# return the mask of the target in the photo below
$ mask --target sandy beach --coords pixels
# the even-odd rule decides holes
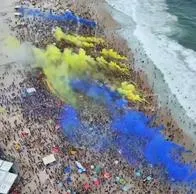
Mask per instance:
[[[141,164],[129,165],[126,159],[121,156],[121,153],[114,149],[106,152],[96,152],[84,146],[85,142],[79,147],[72,144],[59,125],[59,115],[65,103],[59,96],[53,94],[48,85],[44,83],[46,77],[42,71],[34,72],[33,64],[27,64],[23,61],[17,60],[22,56],[17,56],[9,53],[9,49],[5,48],[4,41],[10,35],[15,35],[21,42],[30,42],[34,47],[45,49],[47,45],[51,44],[59,46],[68,44],[58,42],[54,39],[53,30],[60,25],[68,33],[84,35],[104,38],[107,48],[112,48],[122,55],[128,56],[129,60],[127,66],[132,69],[134,68],[134,56],[127,42],[116,32],[122,27],[113,18],[105,1],[88,0],[62,1],[48,0],[36,1],[24,1],[6,0],[1,3],[0,24],[0,38],[1,36],[0,55],[1,59],[0,66],[0,105],[5,111],[0,112],[0,147],[4,154],[1,158],[14,162],[15,166],[15,170],[18,175],[18,178],[9,193],[34,194],[44,193],[59,194],[72,193],[83,194],[87,193],[98,194],[110,193],[114,194],[127,193],[150,193],[154,194],[167,193],[175,194],[194,193],[193,189],[185,184],[173,183],[167,180],[167,173],[162,173],[163,169],[158,166],[153,167],[145,162]],[[167,108],[159,107],[158,102],[157,95],[153,93],[151,86],[144,71],[131,71],[132,75],[131,79],[138,87],[139,91],[142,91],[148,103],[133,103],[132,108],[141,111],[150,116],[156,114],[157,118],[153,124],[166,126],[164,133],[167,139],[179,144],[192,151],[192,153],[186,153],[183,159],[189,164],[194,165],[196,156],[195,149],[195,139],[178,127],[178,123],[172,116],[171,111]],[[96,30],[92,29],[70,26],[66,27],[65,23],[45,22],[36,19],[32,20],[14,17],[14,6],[22,3],[28,7],[34,7],[56,12],[64,13],[67,8],[78,14],[78,16],[97,21],[98,26]],[[82,95],[78,97],[85,100],[81,103],[78,109],[81,117],[86,122],[92,124],[99,123],[106,132],[111,118],[106,107],[92,102]],[[42,158],[52,153],[57,161],[47,166],[43,164]],[[27,97],[22,96],[25,88],[36,88],[36,92],[33,96]],[[81,173],[76,165],[76,161],[80,162],[86,170],[85,173]],[[97,46],[93,54],[96,56],[97,50],[101,49]],[[124,78],[114,77],[120,80]],[[129,75],[127,80],[130,80]]]

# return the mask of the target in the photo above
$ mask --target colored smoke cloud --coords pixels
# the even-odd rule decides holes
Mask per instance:
[[[35,60],[32,48],[33,48],[32,44],[28,42],[20,43],[21,42],[14,37],[10,36],[8,36],[3,42],[3,47],[7,54],[9,59],[14,61],[15,62],[20,63],[24,65],[29,64],[33,64]]]
[[[101,81],[105,83],[110,83],[110,88],[113,87],[113,94],[117,94],[120,96],[119,93],[129,100],[135,103],[138,102],[144,102],[144,99],[140,93],[135,85],[131,83],[125,82],[116,81],[117,76],[116,73],[121,76],[129,72],[127,67],[125,68],[123,64],[118,64],[113,61],[108,62],[102,57],[100,52],[95,55],[100,54],[100,56],[96,57],[89,55],[84,49],[79,47],[92,45],[95,46],[103,42],[103,39],[94,37],[88,37],[73,35],[68,35],[62,32],[61,28],[57,28],[55,32],[55,36],[58,41],[62,39],[65,40],[65,39],[74,44],[77,42],[76,46],[80,48],[77,51],[77,52],[70,48],[65,48],[63,52],[57,47],[52,44],[47,46],[46,49],[39,49],[34,47],[28,43],[20,43],[17,39],[12,37],[8,38],[8,48],[14,56],[14,60],[19,61],[23,61],[27,64],[33,64],[37,67],[41,67],[46,77],[46,82],[50,90],[63,101],[71,103],[73,105],[77,105],[77,99],[70,86],[70,80],[84,79],[89,78],[87,79],[97,80]],[[117,52],[112,51],[113,55],[111,56],[117,56],[119,57]],[[120,97],[118,105],[123,103]],[[113,81],[109,80],[111,77]]]
[[[49,45],[46,50],[34,49],[33,47],[33,60],[37,63],[38,67],[42,67],[48,81],[52,86],[54,93],[64,97],[71,102],[75,101],[75,96],[74,92],[79,92],[95,100],[96,102],[104,104],[110,112],[112,120],[111,127],[111,133],[117,134],[117,136],[111,138],[110,133],[100,133],[96,131],[96,125],[93,130],[90,130],[88,126],[84,126],[80,119],[76,109],[70,106],[63,108],[61,116],[60,123],[64,130],[64,134],[68,137],[73,144],[78,144],[87,146],[98,151],[103,151],[111,147],[115,148],[130,164],[135,164],[142,161],[146,161],[151,164],[163,167],[167,173],[169,178],[174,180],[187,182],[196,181],[196,170],[189,165],[182,162],[176,156],[186,151],[186,150],[171,141],[167,141],[161,132],[162,128],[158,127],[152,127],[151,117],[150,119],[143,113],[138,111],[132,110],[127,106],[128,102],[122,96],[126,97],[131,92],[128,99],[132,100],[136,99],[140,102],[140,98],[134,87],[126,83],[118,89],[111,90],[111,88],[94,81],[88,78],[96,78],[96,60],[90,56],[86,54],[84,50],[80,49],[78,53],[74,53],[71,49],[67,49],[62,52],[58,48],[53,45]],[[26,50],[17,42],[12,41],[7,44],[13,49],[20,47],[24,50]],[[26,56],[29,57],[24,51],[25,55],[19,56],[18,57],[26,60]],[[94,76],[88,76],[89,72]]]
[[[189,165],[179,160],[179,155],[186,151],[184,148],[170,141],[166,140],[164,136],[161,132],[162,128],[160,127],[152,127],[152,118],[147,117],[144,113],[137,111],[131,109],[127,107],[127,103],[120,96],[117,92],[114,92],[105,86],[93,81],[85,80],[75,80],[71,82],[71,86],[74,90],[87,96],[97,101],[106,105],[112,116],[111,132],[116,134],[116,136],[111,138],[109,135],[105,134],[104,138],[99,137],[99,141],[95,142],[93,148],[98,147],[98,150],[107,150],[106,147],[110,148],[110,147],[114,148],[131,164],[137,164],[141,162],[141,161],[145,161],[155,166],[163,167],[168,175],[169,179],[176,181],[189,182],[196,181],[196,170]],[[96,137],[96,133],[90,132],[88,138],[92,139]],[[66,132],[66,125],[62,124],[65,134],[70,134]],[[73,133],[78,133],[78,127],[74,127],[76,128],[70,130],[76,131]],[[92,148],[90,144],[88,148]],[[77,115],[78,120],[80,115]],[[112,107],[118,107],[116,108],[110,108]],[[63,115],[61,118],[63,119]]]
[[[86,26],[90,28],[95,28],[96,26],[96,22],[93,21],[88,19],[82,18],[76,15],[72,12],[71,11],[67,11],[63,14],[59,15],[48,11],[44,12],[39,9],[31,8],[33,9],[22,7],[18,9],[19,13],[23,14],[21,15],[23,16],[27,16],[38,17],[42,18],[46,20],[54,20],[60,22],[69,22]]]
[[[72,142],[76,141],[77,130],[75,130],[81,127],[81,123],[78,117],[77,112],[75,109],[70,106],[66,106],[62,111],[61,124],[63,126],[64,132],[66,135],[67,136],[68,136],[70,141]]]
[[[94,128],[95,129],[90,128],[90,126],[84,125],[81,121],[77,112],[76,109],[70,106],[65,106],[62,110],[60,120],[60,124],[63,128],[63,132],[65,135],[73,145],[78,146],[85,146],[95,151],[102,152],[106,150],[110,147],[111,142],[110,138],[105,135],[107,134],[100,133],[100,131]]]
[[[75,91],[77,91],[86,95],[86,96],[90,97],[99,102],[101,102],[107,105],[111,106],[117,98],[120,98],[120,96],[117,92],[109,90],[109,88],[104,85],[100,85],[95,82],[91,80],[81,80],[77,79],[70,82],[71,84],[72,89]]]

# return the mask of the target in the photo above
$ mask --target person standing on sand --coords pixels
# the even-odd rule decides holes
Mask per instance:
[[[76,0],[72,0],[72,6],[71,10],[76,10]]]

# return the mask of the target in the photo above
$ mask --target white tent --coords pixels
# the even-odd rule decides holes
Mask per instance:
[[[10,173],[5,171],[0,170],[0,193],[3,194],[8,194],[10,189],[15,181],[17,177],[17,174]]]
[[[11,173],[9,171],[13,165],[13,163],[11,162],[5,161],[0,159],[0,193],[3,194],[7,194],[14,183],[17,177],[17,174]]]
[[[14,163],[3,160],[0,159],[0,170],[7,171],[8,172],[11,168],[13,165],[13,164]]]
[[[43,158],[42,158],[44,165],[47,165],[56,161],[55,156],[54,158],[54,154],[51,154],[47,156]]]
[[[35,88],[27,88],[26,91],[28,94],[31,94],[37,91],[36,90]]]
[[[18,12],[16,12],[15,11],[14,16],[18,17],[16,16],[21,17],[22,15],[22,14]]]

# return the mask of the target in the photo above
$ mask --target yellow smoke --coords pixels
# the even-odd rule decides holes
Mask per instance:
[[[53,45],[48,45],[50,46],[47,46],[46,50],[36,49],[34,49],[34,53],[37,66],[42,68],[44,73],[46,76],[46,82],[48,86],[48,87],[51,91],[52,92],[60,98],[65,101],[69,101],[71,103],[75,103],[75,98],[74,100],[72,91],[69,86],[69,82],[68,71],[67,66],[63,60],[63,53],[61,53],[59,49]]]
[[[144,102],[144,100],[140,95],[138,91],[137,91],[135,86],[134,85],[127,82],[122,82],[121,85],[121,87],[116,90],[119,92],[119,93],[130,101],[137,102]]]
[[[36,61],[36,64],[38,67],[42,67],[43,71],[47,78],[46,82],[48,86],[49,89],[63,100],[69,101],[69,102],[73,104],[76,100],[71,89],[69,85],[69,81],[72,79],[80,78],[89,75],[93,76],[93,73],[96,73],[95,66],[96,63],[94,59],[86,54],[86,52],[82,49],[80,49],[78,53],[74,53],[71,49],[66,49],[62,53],[56,46],[52,45],[48,45],[46,49],[47,50],[35,49],[34,50],[35,57]]]
[[[104,57],[108,58],[107,57],[120,60],[127,60],[127,57],[123,56],[122,56],[112,49],[106,50],[108,49],[103,48],[105,49],[102,49],[101,53]]]
[[[5,108],[0,106],[0,113],[5,113],[6,111],[6,109]]]
[[[48,45],[46,49],[47,50],[35,49],[34,50],[37,65],[43,68],[43,71],[47,78],[46,82],[49,89],[63,100],[69,101],[71,103],[75,103],[76,101],[75,97],[69,85],[69,80],[79,78],[91,77],[93,79],[97,79],[101,80],[108,79],[104,75],[105,71],[110,71],[117,72],[126,73],[126,69],[128,72],[128,69],[122,68],[114,62],[109,63],[102,58],[97,58],[97,61],[86,53],[83,49],[79,49],[78,53],[73,52],[71,49],[66,49],[62,53],[55,45]],[[98,66],[104,69],[103,73],[97,71]],[[99,65],[98,64],[99,61]]]
[[[69,71],[69,75],[76,76],[83,76],[91,72],[93,73],[97,72],[95,70],[95,60],[90,56],[86,55],[86,52],[82,49],[79,50],[79,53],[75,53],[71,51],[73,50],[67,49],[65,49],[63,53],[63,60],[66,64],[68,67]]]
[[[113,61],[108,62],[103,58],[105,57],[100,56],[102,57],[97,57],[96,60],[99,64],[100,67],[106,71],[113,73],[120,73],[122,76],[122,74],[126,75],[129,74],[129,69],[125,66],[127,65],[121,64],[117,64],[117,63]]]
[[[96,46],[98,44],[103,44],[104,42],[105,41],[101,38],[91,37],[87,37],[76,35],[65,34],[61,29],[62,28],[57,27],[55,31],[55,34],[54,34],[57,41],[59,41],[63,40],[74,45],[78,47],[87,48],[92,48]]]
[[[124,67],[126,66],[122,67],[118,64],[112,61],[109,63],[109,69],[113,70],[114,72],[118,72],[122,74],[127,75],[129,74],[129,72],[128,68]]]
[[[77,53],[72,50],[73,49],[67,48],[62,53],[60,49],[53,45],[48,45],[44,50],[36,48],[33,48],[33,51],[37,67],[41,67],[46,77],[45,83],[47,84],[49,90],[63,100],[72,104],[76,104],[77,98],[75,94],[70,87],[69,82],[73,79],[90,77],[90,78],[98,80],[105,81],[105,83],[109,83],[108,79],[109,80],[115,80],[116,73],[121,73],[121,75],[125,75],[129,74],[129,69],[124,64],[118,63],[111,61],[106,60],[101,54],[103,54],[103,49],[99,56],[95,58],[89,55],[87,55],[84,49],[80,48]],[[137,90],[135,86],[131,83],[125,82],[120,83],[120,88],[118,82],[114,81],[113,83],[110,82],[114,89],[116,90],[123,96],[129,100],[135,102],[143,102],[144,99]],[[102,40],[94,37],[87,37],[75,36],[69,35],[77,42],[81,45],[90,44],[96,44],[102,42]],[[17,50],[21,46],[19,41],[14,38],[8,38],[7,45]],[[57,29],[55,33],[56,39],[60,40],[68,37],[60,30],[62,29]],[[116,54],[112,54],[113,58],[120,59],[126,59],[124,57],[120,57]],[[116,52],[110,51],[109,55]]]
[[[48,87],[48,91],[49,89],[54,95],[56,92],[52,86],[52,84],[46,79],[43,80],[44,84]]]
[[[16,49],[20,47],[20,42],[16,37],[10,36],[6,38],[4,42],[6,47],[9,49]]]

